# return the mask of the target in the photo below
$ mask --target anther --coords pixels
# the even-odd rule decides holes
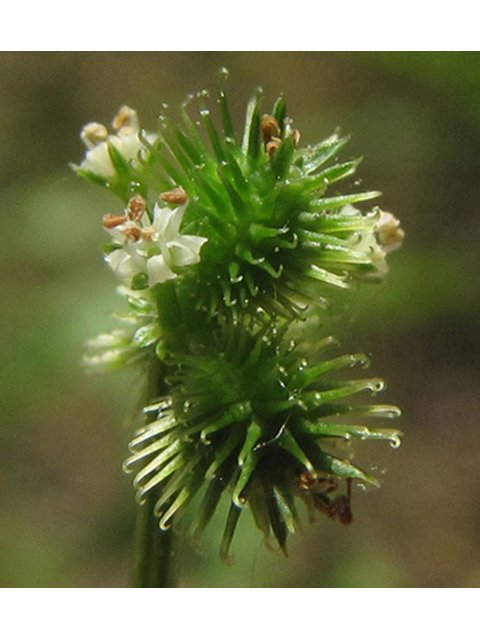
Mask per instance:
[[[266,145],[275,138],[279,138],[281,134],[280,127],[278,121],[272,116],[268,114],[262,115],[261,124],[261,131],[264,142]]]
[[[274,137],[266,145],[266,150],[270,157],[272,157],[279,148],[281,146],[282,142],[280,138]]]
[[[139,130],[139,124],[137,112],[124,104],[119,110],[112,122],[112,127],[121,135],[127,135]]]
[[[124,223],[128,220],[127,216],[111,214],[108,214],[103,217],[102,224],[105,228],[110,229],[114,228]]]
[[[136,222],[140,220],[146,209],[146,202],[144,198],[140,195],[136,195],[130,199],[127,205],[127,214],[129,219]]]
[[[293,137],[294,147],[297,148],[299,144],[301,138],[301,134],[299,130],[298,129],[294,129],[292,132]]]
[[[376,230],[379,239],[384,248],[388,251],[398,248],[404,239],[405,233],[400,227],[400,221],[397,219],[390,213],[382,211],[381,214],[380,219],[376,226]]]
[[[96,122],[92,122],[85,125],[82,130],[80,136],[86,147],[90,149],[94,148],[98,144],[106,140],[108,136],[108,132],[105,126]]]
[[[155,227],[146,227],[141,229],[141,237],[142,239],[150,242],[150,241],[154,240],[156,235],[157,231]]]
[[[169,191],[161,193],[160,197],[164,202],[182,205],[188,200],[188,195],[182,187],[177,187]]]
[[[122,234],[129,239],[133,240],[135,242],[139,241],[141,239],[142,235],[142,231],[139,227],[133,226],[129,227],[127,227],[121,231]]]

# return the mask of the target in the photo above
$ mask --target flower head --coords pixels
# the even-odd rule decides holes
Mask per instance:
[[[129,201],[124,216],[105,216],[103,225],[116,242],[104,259],[121,280],[131,279],[142,274],[148,274],[148,287],[179,277],[176,269],[197,264],[200,260],[200,251],[207,238],[191,235],[181,235],[180,229],[187,205],[182,205],[173,209],[155,204],[153,214],[153,223],[151,223],[145,206],[141,207],[139,195]],[[136,203],[133,212],[131,203]]]
[[[125,169],[130,166],[133,170],[137,170],[141,167],[139,153],[149,154],[145,143],[152,144],[157,140],[157,134],[147,133],[142,141],[138,117],[136,111],[126,106],[122,106],[111,123],[114,133],[109,134],[107,129],[104,125],[94,122],[88,124],[83,127],[80,136],[87,149],[85,157],[79,166],[75,168],[80,174],[87,178],[100,183],[104,181],[105,187],[111,182],[125,177]]]
[[[144,356],[161,360],[162,380],[153,392],[156,402],[145,410],[154,417],[133,439],[126,470],[134,470],[138,499],[155,493],[155,511],[161,528],[167,528],[203,490],[193,528],[201,534],[226,491],[232,497],[220,554],[228,562],[230,544],[240,513],[249,507],[266,538],[274,537],[285,552],[287,535],[298,527],[297,497],[310,509],[346,524],[352,522],[351,499],[353,481],[378,484],[376,480],[334,450],[335,442],[355,439],[386,439],[396,448],[400,443],[399,431],[341,420],[350,415],[393,418],[401,412],[391,405],[350,404],[350,396],[383,390],[381,379],[332,380],[331,372],[369,363],[361,353],[326,359],[311,353],[311,347],[331,344],[331,340],[317,341],[314,307],[323,305],[329,286],[348,290],[356,281],[379,281],[387,272],[386,254],[400,244],[404,234],[394,216],[375,207],[363,212],[356,205],[379,197],[376,191],[339,194],[337,184],[355,173],[360,159],[330,163],[349,141],[336,133],[315,145],[300,147],[300,132],[292,127],[283,98],[278,99],[269,113],[262,115],[262,96],[259,90],[248,103],[243,136],[236,135],[224,90],[218,92],[222,127],[217,127],[202,94],[198,95],[199,121],[188,114],[189,103],[182,106],[182,124],[174,124],[162,112],[158,135],[141,133],[136,112],[124,106],[114,120],[111,136],[101,124],[91,123],[81,133],[89,152],[77,172],[116,193],[124,204],[124,213],[104,216],[103,225],[111,237],[105,260],[127,287],[129,307],[140,318],[134,330],[103,336],[91,345],[94,365],[137,361]]]

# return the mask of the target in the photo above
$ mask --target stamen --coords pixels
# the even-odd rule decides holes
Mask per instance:
[[[124,104],[119,110],[112,122],[112,127],[121,135],[127,135],[135,132],[139,130],[139,124],[137,112]]]
[[[103,217],[102,224],[105,228],[110,229],[114,228],[124,223],[128,220],[127,216],[111,214],[107,214]]]
[[[182,187],[177,187],[167,192],[160,193],[160,198],[164,201],[168,203],[178,204],[181,205],[185,203],[188,199],[188,195]]]
[[[80,136],[82,140],[88,149],[92,149],[100,143],[106,140],[108,136],[108,132],[105,126],[96,122],[92,122],[85,125],[82,130]]]
[[[266,114],[262,116],[260,128],[261,127],[262,138],[266,146],[273,138],[280,138],[281,132],[279,124],[277,120],[273,116]]]
[[[381,243],[388,251],[397,248],[401,244],[405,236],[405,232],[400,227],[400,221],[393,216],[393,214],[387,212],[381,211],[380,215],[380,219],[376,226],[378,237]]]
[[[149,242],[154,240],[157,233],[157,229],[155,227],[151,226],[152,227],[148,227],[141,229],[141,238],[144,240],[149,241]]]
[[[270,157],[274,157],[273,156],[277,150],[278,150],[282,143],[281,139],[276,137],[273,137],[266,145],[266,150]]]
[[[299,144],[301,138],[301,134],[299,130],[298,129],[294,129],[292,132],[293,137],[294,147],[297,148]]]
[[[137,223],[140,220],[146,209],[146,202],[144,198],[140,195],[136,195],[130,199],[127,205],[127,214],[129,219]]]
[[[141,229],[135,226],[131,226],[133,227],[126,227],[126,228],[122,230],[122,234],[129,239],[133,240],[135,242],[139,241],[142,237],[142,233]]]

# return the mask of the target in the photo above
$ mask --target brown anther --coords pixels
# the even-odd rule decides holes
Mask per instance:
[[[153,227],[146,227],[141,229],[141,238],[146,241],[150,241],[154,240],[157,230]]]
[[[272,139],[280,137],[281,133],[280,127],[278,121],[272,116],[268,114],[264,114],[261,119],[261,131],[264,143],[267,145]]]
[[[301,138],[301,134],[299,130],[298,129],[294,129],[292,132],[293,138],[294,147],[297,148]]]
[[[266,150],[270,157],[274,157],[273,156],[279,148],[280,147],[282,143],[281,139],[277,138],[278,137],[273,137],[270,142],[269,141],[266,145]]]
[[[130,126],[125,126],[121,128],[117,131],[117,135],[121,136],[125,136],[130,135],[135,133],[139,130],[138,129],[134,127],[129,125]]]
[[[118,130],[119,133],[125,134],[123,130],[127,127],[132,129],[132,131],[138,131],[139,127],[137,112],[124,104],[119,110],[112,122],[112,126],[114,130]]]
[[[160,193],[160,198],[164,201],[168,203],[178,204],[181,205],[185,203],[188,199],[188,195],[182,187],[177,187],[167,192]]]
[[[96,122],[92,122],[85,125],[82,130],[80,136],[85,145],[89,148],[93,148],[98,144],[106,140],[108,136],[108,132],[105,126]]]
[[[110,229],[114,228],[124,223],[128,220],[127,216],[111,214],[108,214],[103,217],[102,224],[105,228]]]
[[[142,196],[138,194],[130,199],[127,205],[127,214],[129,219],[136,222],[140,220],[146,209],[146,201]]]
[[[129,239],[134,240],[132,241],[136,242],[140,240],[142,236],[142,232],[140,228],[138,227],[133,226],[129,227],[126,227],[123,231],[122,229],[122,234]]]
[[[377,224],[376,229],[379,239],[384,248],[388,251],[398,247],[402,242],[405,236],[405,232],[400,227],[400,221],[397,219],[390,213],[382,211],[380,216],[380,220]]]

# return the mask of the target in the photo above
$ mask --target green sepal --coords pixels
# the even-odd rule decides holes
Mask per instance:
[[[71,163],[70,166],[79,176],[99,186],[110,189],[112,185],[109,179],[88,170],[82,169],[81,167]]]
[[[272,115],[277,121],[280,127],[281,135],[282,137],[285,132],[285,121],[287,110],[286,102],[283,96],[280,96],[276,101],[273,107]]]
[[[148,279],[148,274],[144,272],[141,272],[132,277],[130,285],[131,289],[135,291],[138,290],[142,290],[147,289],[149,285]]]
[[[105,255],[108,255],[113,252],[117,250],[122,248],[122,246],[112,242],[108,243],[104,243],[100,246],[102,246],[102,250]]]
[[[253,451],[246,457],[240,470],[239,476],[237,480],[233,491],[232,500],[235,505],[240,508],[244,508],[246,503],[246,497],[242,495],[259,461],[260,457],[258,452]]]
[[[244,464],[247,457],[252,451],[262,436],[263,430],[261,426],[255,422],[252,422],[249,426],[247,430],[247,434],[245,439],[241,450],[238,456],[238,463],[241,468]]]
[[[341,424],[337,424],[325,422],[304,422],[301,427],[301,433],[315,436],[332,437],[339,437],[349,439],[350,436],[354,436],[363,440],[376,439],[389,440],[393,447],[396,448],[400,445],[400,440],[401,432],[394,429],[374,429],[361,425]]]
[[[315,172],[328,160],[339,152],[347,144],[350,139],[350,136],[340,138],[337,132],[329,138],[316,145],[312,148],[307,150],[303,155],[303,169],[307,175]]]
[[[325,472],[325,473],[344,478],[350,478],[366,482],[375,486],[380,486],[379,480],[367,474],[347,460],[344,460],[321,451],[318,453],[318,459],[319,469]]]
[[[260,88],[250,100],[247,107],[245,127],[244,132],[244,136],[242,144],[242,150],[249,162],[251,166],[255,166],[259,158],[261,149],[261,140],[260,121],[261,123],[260,109],[262,98],[262,93]]]
[[[141,348],[150,346],[154,343],[160,338],[161,332],[160,328],[157,323],[150,323],[152,324],[145,325],[139,328],[134,335],[132,339],[132,346]]]
[[[239,518],[242,512],[242,508],[238,507],[235,503],[231,503],[224,531],[221,542],[219,555],[222,561],[229,565],[234,564],[234,556],[230,552],[231,544]]]
[[[117,182],[124,188],[128,188],[129,183],[134,177],[130,163],[126,159],[120,151],[116,148],[114,144],[107,140],[107,146],[109,155],[113,166],[116,172]]]
[[[292,135],[283,140],[283,141],[278,149],[273,156],[272,163],[272,170],[277,180],[282,180],[287,177],[292,162],[294,151],[294,136]]]
[[[278,445],[282,447],[286,451],[299,461],[305,468],[308,472],[312,473],[316,472],[312,463],[308,458],[294,437],[289,431],[285,430],[277,441]]]

